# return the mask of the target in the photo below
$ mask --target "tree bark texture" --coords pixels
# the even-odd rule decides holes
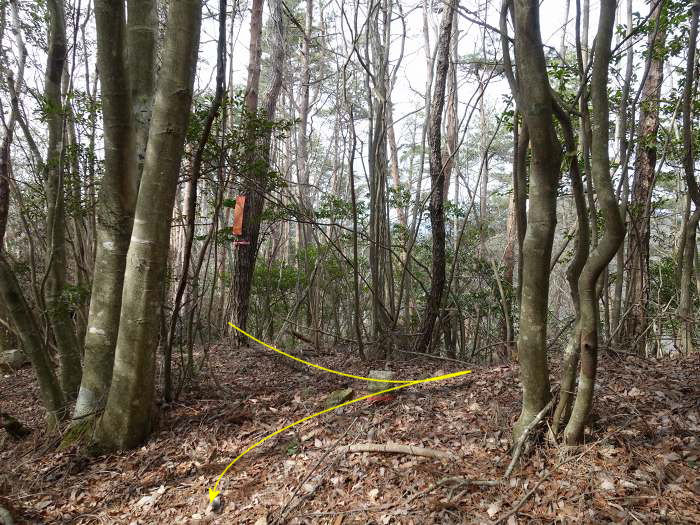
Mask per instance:
[[[435,82],[430,113],[430,126],[428,132],[430,155],[431,192],[429,210],[432,235],[432,261],[431,284],[420,332],[414,348],[415,352],[424,352],[430,347],[436,320],[439,316],[446,277],[444,197],[444,169],[442,161],[441,134],[442,117],[445,100],[445,89],[449,63],[450,42],[452,33],[453,10],[458,8],[458,1],[454,4],[444,8],[438,40],[435,73]]]
[[[556,193],[560,173],[561,147],[553,123],[554,102],[552,98],[543,49],[539,21],[539,2],[535,0],[516,0],[514,4],[515,26],[515,53],[518,75],[519,104],[527,126],[532,153],[530,179],[530,202],[527,221],[527,228],[523,244],[523,277],[518,346],[523,392],[522,410],[513,432],[516,440],[522,431],[548,402],[550,398],[550,387],[546,348],[547,305],[549,286],[549,265],[556,222]]]
[[[235,316],[238,326],[245,330],[247,325],[250,297],[259,235],[261,215],[264,207],[264,198],[266,177],[252,166],[255,156],[255,135],[252,129],[244,140],[247,157],[250,167],[243,181],[245,201],[243,213],[243,226],[241,238],[242,244],[237,245],[234,274]],[[244,101],[245,113],[243,117],[252,126],[257,114],[260,71],[263,0],[254,0],[251,13],[248,75]]]
[[[62,0],[49,0],[47,4],[49,11],[49,45],[45,78],[44,100],[48,133],[48,145],[46,159],[44,164],[47,205],[47,220],[48,254],[45,298],[48,317],[57,346],[60,365],[60,382],[65,396],[69,399],[73,399],[77,396],[82,374],[79,348],[70,313],[64,294],[66,285],[65,192],[63,161],[63,134],[64,120],[61,90],[61,81],[66,60],[67,45],[66,40],[64,7]]]
[[[95,267],[85,343],[84,374],[74,412],[74,418],[80,418],[104,408],[111,381],[121,311],[124,274],[135,209],[139,180],[137,134],[131,86],[139,82],[130,80],[130,69],[127,55],[129,31],[127,26],[124,2],[111,0],[96,0],[95,9],[97,36],[98,65],[101,75],[102,107],[105,149],[104,173],[97,202],[96,244]],[[148,69],[147,64],[154,56],[139,57],[134,46],[131,61],[137,61],[144,72]]]
[[[601,0],[597,35],[595,41],[593,66],[591,82],[591,171],[599,205],[605,217],[605,232],[583,267],[579,281],[580,305],[579,323],[581,360],[578,389],[571,415],[564,432],[565,443],[572,445],[582,442],[584,428],[590,413],[596,376],[599,335],[599,321],[597,284],[601,275],[616,253],[624,238],[625,232],[610,174],[609,147],[609,123],[608,70],[610,61],[612,36],[615,20],[616,0]]]
[[[136,207],[134,222],[127,258],[122,299],[122,307],[112,381],[104,413],[98,431],[98,443],[106,449],[131,448],[143,442],[150,433],[154,393],[155,351],[160,331],[160,313],[163,299],[162,284],[165,274],[169,246],[171,218],[191,101],[199,41],[202,9],[200,0],[177,0],[170,3],[163,55],[163,64],[158,78],[144,166]]]
[[[677,346],[681,352],[686,353],[694,351],[695,347],[694,342],[695,330],[692,288],[692,274],[698,270],[694,266],[697,227],[700,220],[700,191],[695,174],[693,143],[693,134],[692,109],[695,75],[695,62],[698,27],[698,18],[700,10],[700,2],[696,0],[691,8],[691,23],[687,55],[683,99],[683,147],[684,151],[683,164],[684,172],[688,193],[695,207],[689,219],[685,229],[685,242],[683,247],[680,286],[680,296],[678,312],[681,323],[677,340]]]
[[[667,31],[663,24],[658,32],[651,32],[649,39],[648,58],[650,65],[647,76],[642,88],[641,108],[637,136],[638,137],[630,205],[628,209],[629,217],[629,226],[628,255],[629,265],[626,301],[629,312],[624,322],[623,336],[625,345],[631,345],[631,350],[642,353],[646,347],[647,314],[646,309],[649,297],[649,250],[651,201],[654,182],[657,153],[657,136],[659,125],[659,106],[663,76],[663,48]],[[658,15],[663,6],[663,2],[657,2],[651,17],[656,17],[657,23],[665,24]]]

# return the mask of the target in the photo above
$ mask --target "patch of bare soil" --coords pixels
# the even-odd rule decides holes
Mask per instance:
[[[631,356],[604,355],[601,360],[593,421],[582,447],[570,451],[541,439],[521,460],[510,479],[501,481],[510,459],[510,428],[519,413],[518,365],[474,368],[472,375],[405,388],[395,398],[373,403],[363,401],[298,425],[255,448],[228,471],[220,483],[224,505],[217,514],[208,504],[207,490],[236,455],[271,432],[324,408],[324,398],[336,389],[352,387],[357,398],[366,391],[363,383],[318,371],[290,367],[287,360],[261,348],[233,350],[223,345],[214,347],[197,386],[183,392],[178,402],[162,407],[159,428],[144,447],[117,455],[90,457],[77,450],[57,451],[57,439],[44,435],[38,393],[30,368],[0,378],[0,407],[34,430],[29,438],[19,441],[0,435],[0,504],[12,511],[18,523],[204,523],[381,524],[512,523],[531,522],[700,523],[700,355],[674,360],[644,360]],[[364,443],[414,445],[451,453],[454,459],[442,460],[412,455],[341,451],[341,446]],[[388,364],[400,379],[423,378],[464,368],[454,363],[422,359]],[[384,364],[366,365],[341,350],[306,357],[326,367],[360,375]]]

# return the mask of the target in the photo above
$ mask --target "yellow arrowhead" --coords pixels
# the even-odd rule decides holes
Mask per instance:
[[[220,494],[220,491],[210,488],[209,489],[209,495],[210,503],[213,502],[216,497]]]

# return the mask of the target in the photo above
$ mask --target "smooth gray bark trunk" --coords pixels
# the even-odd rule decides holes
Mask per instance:
[[[549,265],[542,261],[550,261],[556,220],[556,196],[560,170],[561,150],[553,122],[554,103],[548,78],[539,25],[539,2],[535,0],[516,0],[514,4],[515,26],[515,55],[518,73],[518,102],[528,129],[532,155],[530,177],[530,202],[523,248],[522,292],[518,346],[523,394],[522,411],[513,431],[515,439],[549,401],[551,394],[546,350],[547,308],[549,285]]]
[[[190,109],[199,42],[202,6],[199,0],[178,0],[170,4],[163,54],[163,62],[158,79],[142,177],[137,200],[133,229],[128,251],[122,298],[122,305],[112,381],[104,413],[98,429],[98,443],[106,449],[131,448],[143,442],[150,433],[153,407],[155,374],[155,352],[160,331],[160,313],[163,299],[162,284],[165,275],[170,236],[170,226],[179,171]]]

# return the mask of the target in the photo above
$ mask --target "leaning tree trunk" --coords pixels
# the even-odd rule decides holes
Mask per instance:
[[[440,309],[446,278],[444,199],[444,175],[441,142],[441,130],[443,110],[445,102],[445,91],[449,62],[450,43],[452,32],[453,10],[458,8],[458,1],[444,9],[439,34],[435,73],[435,86],[433,91],[428,138],[430,153],[429,159],[431,180],[431,192],[429,208],[432,237],[432,265],[430,293],[427,298],[426,309],[414,351],[425,352],[429,347],[432,340],[435,323],[440,313]]]
[[[561,150],[553,122],[554,103],[548,78],[539,25],[539,3],[535,0],[515,0],[515,48],[518,77],[518,105],[523,114],[528,130],[532,154],[530,180],[530,201],[523,250],[522,292],[518,346],[523,392],[523,400],[521,413],[513,431],[516,440],[523,430],[550,400],[550,385],[546,350],[547,306],[549,283],[549,265],[542,262],[550,260],[556,221],[556,196],[560,170]]]
[[[41,398],[47,411],[47,423],[52,429],[64,415],[64,397],[46,348],[42,340],[36,319],[22,292],[21,288],[10,265],[3,252],[3,246],[9,209],[10,193],[9,177],[10,165],[10,146],[12,142],[14,117],[6,131],[0,151],[0,301],[3,305],[2,315],[7,317],[18,335],[24,351],[30,359],[39,384]]]
[[[595,46],[591,85],[592,119],[591,150],[591,170],[600,208],[605,217],[605,232],[584,266],[579,279],[580,309],[578,330],[580,334],[581,364],[577,394],[569,421],[564,432],[565,443],[572,445],[580,443],[583,438],[583,431],[591,409],[596,376],[599,335],[598,331],[599,325],[597,284],[602,273],[615,255],[624,238],[625,232],[612,183],[609,158],[609,122],[608,71],[611,53],[612,34],[615,20],[616,0],[602,0]]]
[[[120,318],[124,274],[138,188],[138,184],[150,112],[152,96],[155,35],[157,23],[154,0],[129,1],[129,19],[136,18],[139,22],[126,25],[123,1],[97,0],[95,6],[98,55],[97,59],[101,77],[102,109],[104,124],[105,156],[104,172],[97,204],[96,244],[95,267],[85,343],[85,359],[83,377],[73,417],[78,419],[104,408],[111,381]],[[127,64],[127,55],[132,56]]]
[[[5,128],[5,134],[0,145],[0,303],[2,303],[2,316],[8,320],[18,335],[24,351],[30,359],[39,384],[41,398],[47,413],[47,424],[52,429],[64,415],[64,397],[42,338],[34,313],[26,300],[9,261],[5,257],[3,249],[10,204],[11,149],[19,108],[16,98],[22,87],[26,60],[26,52],[21,35],[17,5],[12,3],[13,29],[20,44],[20,60],[14,83],[9,84],[12,98],[11,114]]]
[[[696,245],[696,233],[700,216],[700,191],[694,171],[693,136],[692,121],[692,100],[695,75],[695,60],[700,2],[696,0],[692,7],[691,24],[687,57],[683,99],[683,143],[684,153],[683,162],[685,177],[689,195],[693,202],[695,209],[691,215],[685,230],[686,237],[682,257],[682,263],[680,285],[680,298],[678,311],[681,324],[677,341],[677,345],[681,352],[688,353],[694,350],[694,312],[692,296],[692,274],[698,270],[694,266],[694,261]]]
[[[201,3],[197,0],[181,0],[170,4],[163,54],[163,62],[158,79],[144,166],[136,207],[133,230],[128,251],[122,298],[122,305],[112,381],[104,413],[98,431],[98,443],[106,449],[131,448],[143,442],[150,433],[153,406],[155,373],[155,351],[160,330],[160,313],[162,305],[162,282],[165,277],[170,235],[170,225],[190,108],[197,58],[201,21]]]
[[[577,216],[578,232],[574,256],[567,269],[566,275],[576,316],[575,323],[562,357],[562,368],[559,399],[553,415],[552,432],[557,435],[560,424],[565,423],[569,416],[572,402],[580,354],[580,303],[579,280],[581,273],[588,258],[590,246],[590,226],[582,179],[579,168],[579,164],[572,123],[570,118],[563,108],[557,105],[557,117],[562,126],[569,158],[569,171]]]
[[[649,255],[651,196],[653,189],[657,151],[657,135],[660,121],[659,110],[663,72],[664,56],[663,49],[666,33],[665,24],[658,15],[663,6],[664,2],[656,2],[652,15],[656,17],[657,23],[663,24],[657,32],[650,33],[648,54],[649,68],[642,90],[641,110],[638,127],[638,137],[631,200],[629,208],[629,238],[628,245],[629,259],[628,284],[626,302],[629,313],[624,322],[623,338],[625,344],[632,345],[632,350],[641,352],[646,348],[647,314],[646,309],[649,297]]]
[[[45,78],[44,101],[46,105],[46,118],[48,126],[48,148],[44,167],[47,204],[47,220],[48,254],[45,296],[48,317],[57,346],[60,365],[60,382],[65,396],[69,399],[76,398],[82,374],[78,340],[75,333],[70,313],[64,296],[66,281],[65,199],[63,171],[63,117],[61,91],[61,80],[66,59],[67,46],[66,42],[64,6],[62,0],[50,0],[48,4],[49,12],[49,47]]]

